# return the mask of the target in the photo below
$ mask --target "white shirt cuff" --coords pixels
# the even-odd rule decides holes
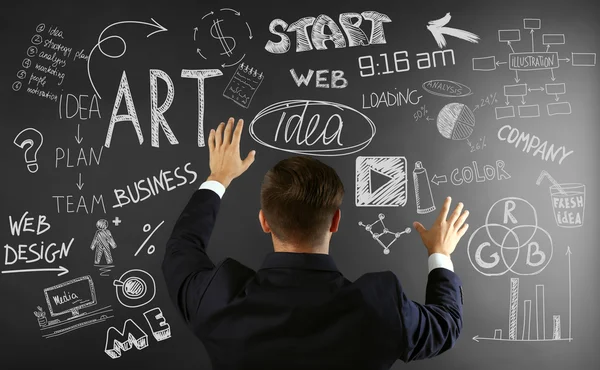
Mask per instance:
[[[210,180],[202,183],[199,189],[208,189],[213,191],[221,198],[222,198],[225,191],[225,188],[220,182],[212,180]]]
[[[436,268],[445,268],[451,271],[454,271],[453,264],[450,257],[446,255],[439,253],[434,253],[429,256],[428,260],[428,264],[429,272]]]

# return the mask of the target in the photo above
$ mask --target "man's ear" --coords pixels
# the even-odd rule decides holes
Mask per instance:
[[[260,209],[259,214],[259,220],[264,233],[270,233],[271,231],[271,230],[264,216],[262,209]]]
[[[330,228],[330,232],[334,233],[338,231],[339,224],[341,219],[341,210],[339,209],[337,209],[333,216],[332,221]]]

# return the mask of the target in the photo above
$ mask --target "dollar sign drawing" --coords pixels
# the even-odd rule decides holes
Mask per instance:
[[[213,20],[213,23],[210,29],[210,33],[213,38],[219,40],[224,51],[219,55],[226,55],[230,57],[232,53],[236,46],[236,42],[234,37],[224,36],[220,24],[224,20],[220,19],[216,19],[218,20]]]

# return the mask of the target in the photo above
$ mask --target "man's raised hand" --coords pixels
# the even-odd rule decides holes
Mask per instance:
[[[451,198],[447,197],[445,201],[438,217],[430,229],[426,229],[421,223],[417,222],[413,223],[414,228],[418,231],[430,255],[434,253],[441,253],[448,256],[454,251],[456,246],[469,227],[465,222],[469,214],[468,209],[461,213],[463,209],[463,203],[459,202],[455,209],[447,220],[451,202]]]
[[[211,129],[208,141],[210,159],[209,161],[211,173],[207,180],[214,180],[220,182],[224,187],[228,187],[231,181],[246,171],[254,161],[256,152],[254,150],[250,151],[246,158],[243,161],[240,156],[240,142],[243,126],[243,120],[239,119],[234,131],[234,118],[230,117],[227,124],[221,122],[217,129]]]

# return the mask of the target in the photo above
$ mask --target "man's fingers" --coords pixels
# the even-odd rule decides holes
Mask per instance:
[[[234,119],[233,117],[230,117],[225,127],[224,133],[223,144],[223,145],[227,145],[231,144],[232,135]]]
[[[223,140],[223,132],[225,125],[223,122],[221,122],[218,127],[216,131],[215,138],[215,146],[217,150],[222,144]]]
[[[450,216],[448,220],[449,225],[454,225],[454,224],[460,215],[464,205],[463,204],[462,202],[459,202],[456,207],[455,209]]]
[[[255,159],[256,152],[257,151],[254,150],[250,151],[246,158],[242,161],[242,166],[243,164],[244,171],[246,171],[254,161]]]
[[[418,233],[419,231],[419,235],[420,234],[425,231],[426,231],[425,227],[419,222],[415,221],[413,224],[413,226]]]
[[[243,123],[244,123],[243,119],[239,119],[234,132],[233,134],[232,145],[236,145],[239,147],[241,136],[243,129]]]
[[[464,235],[467,230],[469,226],[468,224],[464,224],[458,231],[457,234],[460,239],[463,235]]]
[[[215,130],[211,128],[208,140],[209,152],[213,152],[215,148]]]
[[[463,226],[463,225],[467,218],[469,214],[469,211],[467,210],[466,209],[456,221],[454,224],[453,224],[456,229],[458,229]]]
[[[443,205],[437,220],[438,223],[440,223],[446,220],[450,206],[451,202],[451,197],[446,197],[446,198]]]

